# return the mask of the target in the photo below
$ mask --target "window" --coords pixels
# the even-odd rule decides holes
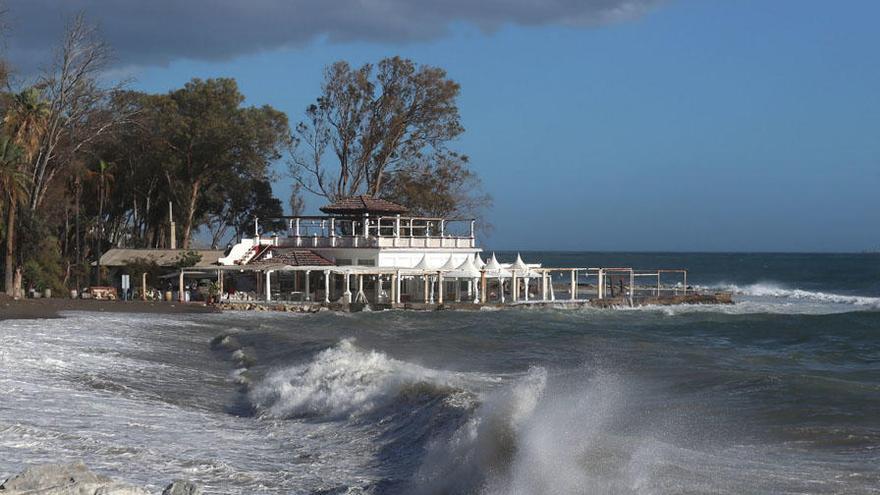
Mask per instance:
[[[375,260],[371,259],[358,259],[357,265],[361,266],[375,266]]]

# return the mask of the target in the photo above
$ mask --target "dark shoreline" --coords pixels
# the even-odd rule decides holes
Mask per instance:
[[[217,313],[219,309],[199,303],[188,303],[148,301],[108,301],[53,298],[55,299],[26,299],[22,300],[0,299],[0,320],[25,319],[38,319],[61,318],[60,312],[67,311],[85,311],[115,313],[181,314],[206,313]]]

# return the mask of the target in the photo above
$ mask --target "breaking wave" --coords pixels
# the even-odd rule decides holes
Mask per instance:
[[[741,295],[748,296],[781,298],[812,302],[853,305],[857,306],[880,307],[880,297],[875,297],[851,295],[847,295],[787,288],[775,283],[757,283],[743,286],[733,284],[724,284],[719,288]]]
[[[353,339],[344,339],[334,346],[321,352],[310,362],[281,369],[270,373],[250,391],[250,400],[262,415],[279,418],[311,416],[354,416],[368,413],[392,403],[400,394],[417,389],[421,392],[452,394],[461,384],[461,378],[453,373],[435,370],[391,358],[382,352],[362,350],[356,346]]]

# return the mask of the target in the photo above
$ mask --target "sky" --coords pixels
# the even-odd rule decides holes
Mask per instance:
[[[483,0],[289,0],[189,0],[6,0],[10,28],[5,49],[23,77],[48,62],[66,19],[81,9],[116,50],[116,64],[108,77],[130,77],[135,89],[161,93],[181,86],[191,78],[234,77],[251,105],[269,104],[287,113],[293,124],[303,118],[305,108],[318,96],[323,68],[338,59],[358,65],[396,54],[443,69],[462,86],[459,106],[466,131],[451,147],[467,155],[495,202],[487,218],[494,228],[481,242],[490,249],[646,251],[880,251],[880,37],[880,3],[873,0],[820,1],[816,0]],[[276,194],[286,202],[291,180],[283,178],[275,185]],[[308,197],[307,209],[314,212],[322,201]]]

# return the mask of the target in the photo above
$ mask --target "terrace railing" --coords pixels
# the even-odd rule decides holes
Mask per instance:
[[[451,219],[431,217],[367,216],[359,217],[307,216],[283,217],[287,224],[287,238],[278,240],[278,244],[300,247],[338,247],[351,248],[374,247],[427,248],[475,248],[475,219]]]

